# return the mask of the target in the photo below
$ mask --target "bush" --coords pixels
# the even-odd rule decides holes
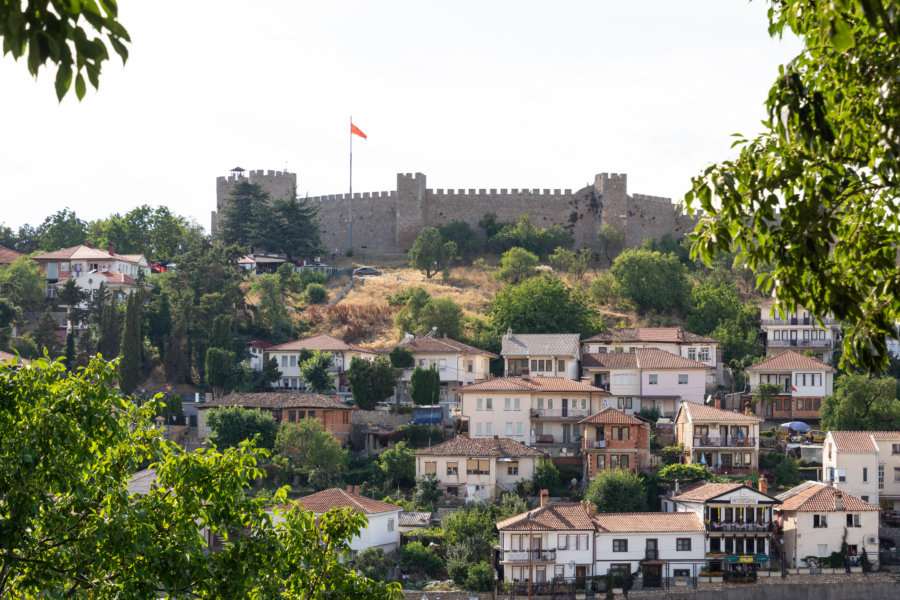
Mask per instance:
[[[468,575],[465,582],[465,588],[471,591],[487,592],[493,590],[494,586],[494,582],[493,571],[489,563],[483,561],[471,566],[468,570]]]
[[[429,548],[425,546],[420,542],[412,542],[400,548],[400,563],[405,567],[419,568],[429,576],[435,576],[443,565],[442,559],[438,556],[432,553]]]
[[[327,298],[327,290],[324,285],[317,283],[311,283],[306,288],[306,293],[308,301],[312,304],[321,304],[325,302]]]
[[[465,586],[469,571],[469,564],[464,551],[457,549],[452,549],[448,554],[446,565],[449,578],[458,586],[461,587]]]
[[[385,581],[391,562],[386,556],[384,552],[381,548],[368,548],[362,552],[358,556],[356,564],[357,569],[361,571],[365,577],[378,581]]]
[[[533,480],[535,491],[538,492],[543,489],[550,490],[559,486],[559,473],[555,465],[549,459],[541,461],[534,471]]]
[[[638,416],[648,420],[654,422],[658,421],[660,416],[660,410],[656,405],[651,407],[644,407],[638,412]]]

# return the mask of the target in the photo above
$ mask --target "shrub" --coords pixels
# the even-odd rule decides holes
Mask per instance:
[[[381,548],[368,548],[359,554],[356,565],[357,569],[361,571],[365,577],[378,581],[385,581],[391,561],[386,556],[384,552]]]
[[[471,566],[468,570],[468,575],[465,582],[465,588],[472,591],[478,591],[485,592],[493,590],[494,586],[494,580],[492,568],[489,563],[483,561]]]
[[[325,302],[327,298],[327,290],[324,285],[317,283],[311,283],[306,288],[306,293],[308,301],[313,304],[321,304]]]
[[[434,576],[440,569],[443,565],[442,559],[438,556],[432,553],[429,548],[425,546],[420,542],[411,542],[400,549],[400,561],[403,566],[418,568],[425,572],[429,576]]]

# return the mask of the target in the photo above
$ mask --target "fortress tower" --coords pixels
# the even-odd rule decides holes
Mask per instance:
[[[211,235],[215,237],[218,227],[218,217],[224,208],[230,197],[233,186],[240,181],[248,181],[255,184],[259,184],[269,195],[273,199],[294,198],[297,180],[296,174],[287,171],[259,170],[247,172],[240,167],[235,167],[227,177],[223,176],[217,177],[216,184],[216,193],[217,197],[216,210],[211,212]]]

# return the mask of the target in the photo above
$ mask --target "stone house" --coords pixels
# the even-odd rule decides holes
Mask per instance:
[[[354,408],[338,401],[336,396],[325,396],[317,394],[275,393],[232,393],[220,399],[204,403],[198,406],[198,437],[203,440],[212,432],[206,422],[209,409],[237,406],[247,409],[257,409],[271,412],[277,423],[297,423],[306,418],[315,418],[320,420],[325,429],[331,433],[342,445],[346,445],[350,439],[351,429],[351,412]]]
[[[632,353],[603,353],[585,354],[583,358],[583,379],[591,382],[596,386],[609,391],[612,405],[630,414],[638,412],[644,408],[655,408],[663,415],[674,415],[681,401],[703,403],[706,384],[711,368],[704,363],[658,348],[636,348]]]
[[[0,246],[0,268],[10,265],[23,255],[20,253],[4,246]]]
[[[896,511],[900,510],[900,431],[832,431],[827,433],[823,448],[823,478],[838,489],[884,509]]]
[[[277,360],[282,377],[272,385],[277,389],[294,390],[306,390],[306,385],[302,378],[299,360],[299,354],[301,350],[328,352],[333,356],[333,362],[330,371],[334,377],[334,388],[338,393],[349,394],[349,385],[346,375],[353,357],[358,357],[370,361],[374,360],[376,353],[360,346],[342,341],[332,336],[322,333],[305,338],[270,347],[264,350],[264,356],[266,360],[273,357]]]
[[[502,338],[501,355],[504,360],[504,372],[507,377],[526,376],[561,377],[577,381],[581,356],[579,334],[514,334],[510,328]]]
[[[821,404],[825,397],[833,394],[833,380],[836,369],[818,359],[801,355],[791,350],[785,350],[745,369],[748,374],[751,393],[756,391],[760,384],[765,383],[777,385],[780,391],[773,401],[758,409],[758,413],[775,420],[819,420]]]
[[[438,479],[438,488],[448,499],[461,497],[469,501],[490,501],[499,499],[504,491],[515,492],[517,481],[532,479],[535,469],[535,461],[541,457],[542,453],[512,439],[495,436],[488,438],[473,438],[459,436],[448,441],[416,451],[416,476],[433,475]]]
[[[650,465],[650,426],[647,421],[627,414],[619,410],[609,407],[579,422],[584,429],[582,445],[583,462],[586,480],[591,480],[603,470],[616,469],[634,471],[647,469]]]
[[[878,535],[879,519],[879,507],[864,501],[829,484],[807,481],[775,497],[782,503],[776,509],[783,532],[784,550],[789,566],[794,567],[807,566],[800,561],[809,556],[824,558],[841,549],[845,534],[852,562],[857,565],[860,553],[865,552],[873,564],[878,562],[879,539]]]
[[[726,474],[736,474],[745,473],[758,468],[759,462],[759,430],[762,419],[751,414],[729,411],[709,405],[683,402],[675,420],[678,443],[683,444],[687,464],[702,464],[708,466],[714,472]]]
[[[835,349],[841,345],[841,326],[831,314],[827,316],[819,322],[809,311],[801,307],[797,307],[787,312],[783,318],[774,312],[775,301],[771,299],[760,303],[761,315],[761,327],[765,336],[767,355],[776,355],[786,351],[793,351],[802,353],[806,350],[812,350],[820,361],[830,362]]]

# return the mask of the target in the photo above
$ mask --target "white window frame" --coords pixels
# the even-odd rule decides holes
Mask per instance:
[[[688,385],[689,381],[689,374],[678,374],[678,385]]]

